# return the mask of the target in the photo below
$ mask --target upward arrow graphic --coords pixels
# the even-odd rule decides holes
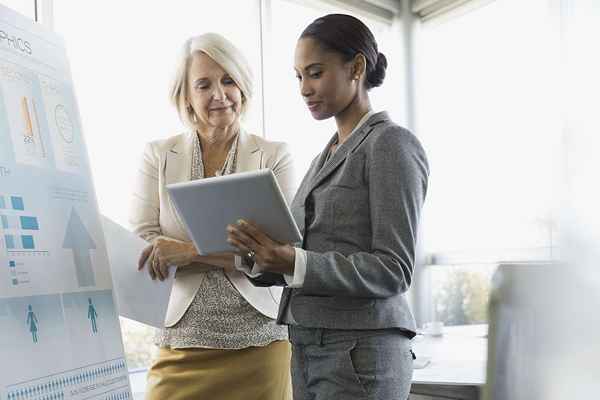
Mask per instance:
[[[74,208],[72,208],[63,244],[63,248],[72,250],[75,264],[78,283],[80,287],[95,285],[95,279],[90,256],[90,249],[96,249],[95,243]]]

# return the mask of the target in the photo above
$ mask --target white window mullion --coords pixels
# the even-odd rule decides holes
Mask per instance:
[[[35,10],[36,22],[40,23],[52,30],[54,25],[53,10],[53,0],[35,0],[34,3]]]
[[[270,82],[267,77],[269,76],[268,71],[271,64],[271,50],[272,46],[270,41],[272,29],[272,25],[271,21],[272,13],[271,0],[257,0],[259,8],[260,36],[259,35],[260,45],[260,71],[259,71],[261,86],[261,108],[262,130],[261,135],[266,138],[268,130],[266,114],[266,99],[270,94],[268,86]]]

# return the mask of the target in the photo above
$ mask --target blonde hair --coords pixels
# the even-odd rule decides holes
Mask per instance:
[[[198,52],[204,53],[223,68],[230,76],[239,88],[242,94],[241,117],[245,116],[248,110],[249,104],[253,96],[253,75],[246,58],[232,43],[219,34],[213,33],[208,33],[190,38],[185,42],[178,63],[175,77],[170,94],[170,99],[177,110],[182,122],[195,130],[197,127],[194,112],[189,106],[188,95],[188,81],[189,67],[193,55]]]

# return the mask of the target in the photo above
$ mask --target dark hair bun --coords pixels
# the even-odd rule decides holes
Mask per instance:
[[[383,53],[378,53],[377,60],[376,64],[373,69],[367,72],[366,83],[367,89],[371,89],[371,88],[380,86],[383,82],[386,74],[387,63],[387,59]]]
[[[305,28],[300,37],[300,38],[311,37],[318,41],[324,49],[336,52],[341,55],[343,60],[347,62],[353,60],[357,54],[362,54],[366,60],[366,78],[364,86],[367,90],[379,86],[383,83],[387,66],[387,58],[381,53],[379,53],[376,40],[369,28],[361,21],[355,17],[343,14],[331,14],[318,18]]]

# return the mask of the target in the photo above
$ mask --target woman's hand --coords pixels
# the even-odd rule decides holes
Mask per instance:
[[[153,281],[157,278],[162,281],[168,277],[168,270],[170,266],[184,266],[192,263],[198,254],[193,243],[181,241],[174,239],[163,237],[159,237],[150,245],[145,248],[142,253],[138,262],[138,270],[142,270],[147,260],[149,273]]]
[[[239,250],[239,254],[243,256],[253,255],[255,262],[260,266],[262,271],[284,274],[293,275],[294,271],[295,255],[294,248],[290,245],[277,242],[273,240],[266,234],[255,224],[251,222],[243,220],[239,220],[237,224],[227,225],[228,242]]]

